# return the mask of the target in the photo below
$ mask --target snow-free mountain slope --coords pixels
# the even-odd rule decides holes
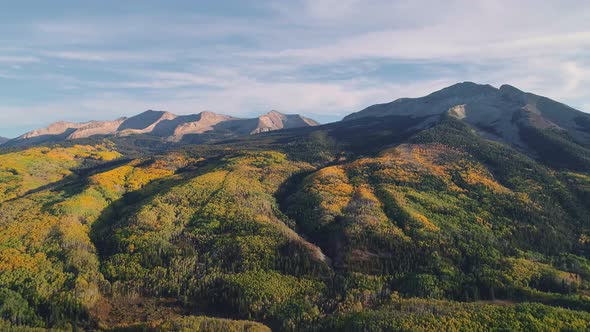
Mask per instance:
[[[208,134],[207,139],[211,140],[243,135],[255,134],[277,130],[291,128],[314,126],[319,125],[316,121],[297,115],[283,114],[275,110],[256,118],[238,118],[206,111],[196,114],[179,116],[168,112],[149,110],[135,116],[128,118],[123,117],[113,121],[93,121],[84,123],[58,122],[44,128],[34,130],[9,141],[6,145],[19,146],[56,142],[67,140],[85,138],[95,136],[125,136],[147,134],[161,138],[166,141],[179,142],[189,136]]]
[[[445,113],[468,123],[477,129],[486,137],[503,140],[514,145],[524,147],[521,136],[521,128],[526,127],[538,129],[553,129],[566,132],[577,141],[583,144],[590,144],[590,115],[545,97],[522,91],[510,85],[502,85],[499,89],[489,85],[482,85],[469,82],[464,82],[443,89],[421,98],[402,98],[389,103],[373,105],[359,112],[351,114],[343,119],[347,121],[369,117],[381,117],[394,115],[401,116],[428,116],[437,117]]]
[[[120,126],[128,119],[124,118],[122,118],[112,121],[93,121],[89,122],[84,125],[79,127],[66,138],[68,139],[75,139],[89,137],[97,135],[111,135],[115,134]]]

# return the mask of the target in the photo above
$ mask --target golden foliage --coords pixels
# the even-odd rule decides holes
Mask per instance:
[[[579,286],[582,281],[581,277],[577,274],[558,270],[549,265],[521,258],[508,258],[507,260],[509,272],[506,276],[522,287],[528,287],[533,283],[538,283],[543,280],[546,282],[552,282],[556,285],[564,285]]]
[[[105,145],[91,146],[76,145],[68,148],[56,147],[52,148],[44,147],[34,147],[22,151],[0,155],[0,202],[15,198],[24,194],[29,191],[60,180],[72,174],[72,169],[78,167],[87,161],[92,161],[99,162],[110,161],[118,158],[122,155]]]
[[[43,265],[38,262],[47,260],[45,253],[38,253],[31,255],[21,252],[19,250],[11,248],[6,249],[0,250],[0,273],[11,271],[18,269],[26,269],[31,271],[35,273],[38,272],[39,267]]]
[[[340,215],[349,202],[354,191],[354,187],[349,182],[348,178],[344,169],[338,166],[324,167],[306,179],[306,188],[309,193],[317,195],[321,199],[320,206],[324,212],[322,219],[325,222],[330,222],[335,216]]]
[[[87,182],[75,179],[65,184],[29,193],[20,198],[0,203],[0,274],[0,279],[5,283],[12,280],[11,276],[39,275],[39,279],[34,281],[37,292],[60,292],[60,297],[69,298],[88,308],[94,305],[100,299],[99,284],[102,279],[95,247],[89,236],[90,227],[111,204],[128,192],[140,189],[151,181],[173,175],[180,158],[173,158],[163,161],[147,162],[139,160],[92,175]],[[100,163],[118,158],[119,154],[103,146],[75,146],[70,148],[34,148],[12,154],[2,155],[0,159],[9,158],[10,162],[1,165],[0,169],[9,169],[20,177],[10,180],[21,185],[20,192],[63,179],[72,173],[70,169],[80,166],[89,159]],[[7,188],[10,183],[0,181],[0,187]],[[42,286],[50,282],[58,283],[53,286]],[[42,174],[38,168],[47,172]]]
[[[413,218],[414,218],[421,223],[426,230],[431,231],[440,231],[440,228],[432,223],[427,217],[421,214],[416,212],[412,212],[411,214]]]
[[[483,165],[474,161],[465,152],[440,144],[403,144],[382,154],[381,158],[358,161],[360,164],[373,163],[381,166],[376,175],[385,180],[392,179],[399,183],[418,183],[426,176],[436,176],[447,185],[449,190],[458,191],[465,191],[461,184],[452,178],[456,173],[469,186],[481,185],[492,191],[500,193],[507,193],[511,191],[496,181]]]

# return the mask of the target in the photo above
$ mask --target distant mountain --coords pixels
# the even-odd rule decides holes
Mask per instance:
[[[92,121],[84,123],[57,122],[45,128],[33,130],[7,142],[8,146],[17,146],[30,145],[99,136],[124,136],[146,134],[159,137],[169,142],[178,142],[198,136],[206,133],[209,140],[216,138],[224,138],[241,135],[255,134],[282,129],[312,126],[319,125],[316,121],[299,115],[285,114],[276,111],[272,111],[256,118],[238,118],[206,111],[198,114],[180,116],[168,112],[149,110],[138,115],[128,118],[123,117],[112,121]]]
[[[499,89],[489,85],[481,85],[469,82],[465,82],[454,85],[420,98],[402,98],[389,103],[373,105],[359,112],[351,114],[344,118],[345,121],[370,117],[398,116],[429,117],[431,122],[437,120],[441,114],[447,115],[468,123],[486,138],[504,141],[518,147],[526,149],[530,148],[525,136],[530,129],[543,130],[550,129],[556,132],[565,133],[577,142],[586,145],[590,145],[590,115],[545,97],[522,91],[510,85],[502,85]]]
[[[9,140],[11,139],[9,139],[4,137],[0,137],[0,145],[1,145]]]

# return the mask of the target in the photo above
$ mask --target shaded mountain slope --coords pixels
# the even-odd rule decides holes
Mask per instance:
[[[454,85],[421,98],[407,98],[399,99],[390,103],[371,106],[359,112],[344,117],[344,121],[368,117],[378,117],[394,115],[417,116],[436,116],[447,113],[472,125],[488,138],[498,139],[521,148],[527,147],[520,134],[522,128],[533,128],[539,130],[553,129],[558,131],[565,132],[579,143],[586,145],[590,144],[590,115],[577,110],[548,98],[521,91],[509,85],[503,85],[498,89],[488,85],[480,85],[469,82]]]
[[[429,130],[420,133],[405,144],[383,151],[378,157],[364,158],[351,162],[323,168],[305,178],[301,186],[286,202],[288,214],[293,215],[304,232],[318,241],[328,255],[336,255],[335,266],[345,270],[378,271],[385,269],[417,271],[433,268],[439,278],[440,271],[465,264],[444,255],[445,251],[464,246],[487,247],[481,254],[500,257],[508,255],[515,250],[534,251],[549,255],[587,250],[579,241],[587,231],[589,214],[585,199],[572,193],[565,180],[569,175],[557,176],[527,157],[501,145],[481,139],[470,132],[468,127],[454,120],[449,120]],[[496,260],[484,257],[460,258],[481,262]],[[433,252],[416,250],[415,244],[433,242],[422,249]],[[469,284],[457,289],[470,289]],[[434,268],[434,262],[439,262],[441,266]],[[395,252],[406,252],[402,257]],[[454,294],[459,298],[465,294]]]

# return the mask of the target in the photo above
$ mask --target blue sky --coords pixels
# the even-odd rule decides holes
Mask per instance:
[[[67,1],[63,0],[41,1],[5,1],[0,12],[0,136],[12,137],[59,120],[76,121],[103,120],[136,114],[148,109],[164,110],[179,114],[195,113],[205,110],[238,116],[252,116],[275,109],[288,113],[300,113],[323,122],[330,122],[372,104],[386,102],[402,97],[417,97],[454,83],[468,80],[498,86],[505,83],[559,100],[584,111],[590,111],[590,1],[420,0],[389,1],[385,0],[218,1]]]

